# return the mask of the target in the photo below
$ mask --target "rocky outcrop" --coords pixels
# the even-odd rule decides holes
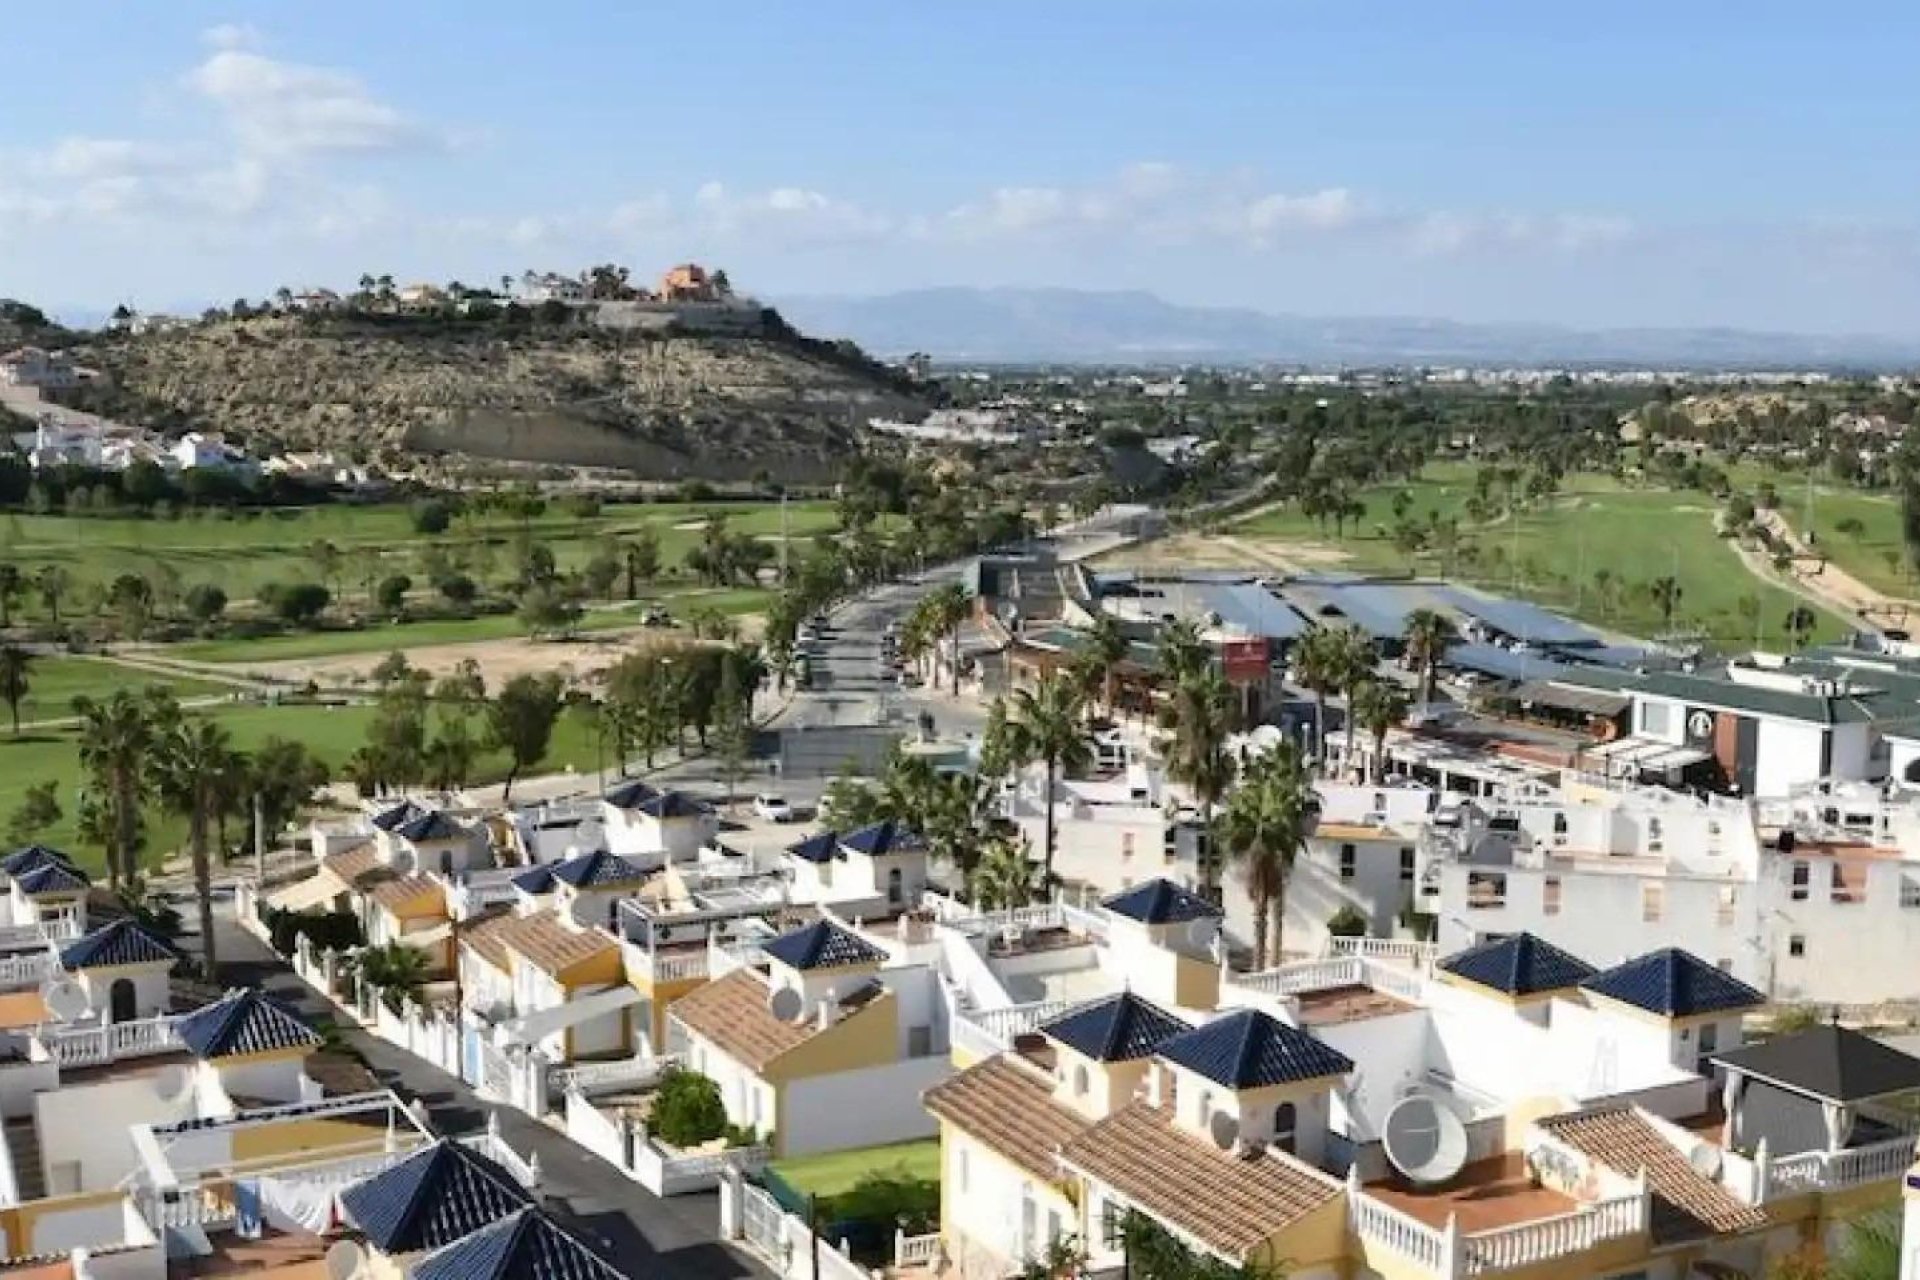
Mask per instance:
[[[447,318],[306,317],[217,322],[160,334],[100,337],[76,355],[105,376],[79,406],[123,420],[227,433],[254,449],[358,448],[369,455],[424,451],[528,462],[625,468],[647,477],[745,478],[762,469],[794,481],[827,479],[856,445],[856,427],[870,417],[924,412],[910,386],[845,350],[806,340],[773,319],[762,336],[627,335],[578,326],[540,326]]]

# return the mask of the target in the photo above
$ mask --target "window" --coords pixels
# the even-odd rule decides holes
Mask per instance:
[[[1469,909],[1501,908],[1505,906],[1506,878],[1505,874],[1486,872],[1470,872],[1467,881],[1467,905]]]
[[[1546,876],[1543,883],[1542,911],[1544,915],[1557,915],[1561,908],[1562,884],[1558,876]]]
[[[1211,1091],[1203,1091],[1199,1100],[1199,1120],[1203,1127],[1210,1125],[1213,1113],[1213,1096]]]
[[[1732,886],[1721,886],[1718,891],[1716,922],[1721,927],[1728,927],[1734,924],[1737,904],[1737,889]]]
[[[963,1145],[958,1145],[956,1151],[956,1180],[960,1190],[964,1192],[968,1189],[969,1179],[969,1168],[968,1149]]]
[[[1282,1102],[1275,1108],[1274,1119],[1273,1143],[1289,1154],[1295,1152],[1297,1122],[1297,1109],[1293,1102]]]
[[[1564,844],[1568,833],[1568,820],[1565,813],[1556,811],[1553,817],[1553,828],[1554,844],[1559,845]]]
[[[911,1026],[908,1031],[908,1056],[914,1058],[924,1058],[933,1056],[932,1026],[928,1025]]]
[[[1121,853],[1123,858],[1128,859],[1134,857],[1135,833],[1131,831],[1124,831],[1121,838]]]
[[[1664,884],[1650,883],[1642,886],[1642,917],[1644,923],[1658,923],[1662,918],[1664,910]]]
[[[1910,874],[1903,874],[1901,882],[1900,899],[1900,906],[1904,909],[1920,909],[1920,879]]]
[[[887,879],[887,898],[890,906],[897,907],[904,904],[903,873],[900,867],[889,868]]]
[[[1416,863],[1416,852],[1414,848],[1403,846],[1400,850],[1400,879],[1402,883],[1410,883],[1415,879]]]
[[[1810,875],[1810,865],[1803,861],[1796,861],[1791,864],[1790,889],[1790,896],[1793,901],[1806,901],[1809,895]]]
[[[1090,1085],[1090,1077],[1087,1067],[1083,1064],[1075,1066],[1073,1074],[1073,1091],[1076,1096],[1083,1097],[1088,1093]]]
[[[1830,902],[1837,904],[1859,904],[1865,901],[1867,884],[1867,871],[1865,866],[1857,863],[1837,863],[1833,864],[1830,893]]]
[[[1349,843],[1341,845],[1339,853],[1339,875],[1342,880],[1351,880],[1356,876],[1357,853],[1355,845]]]
[[[1717,1051],[1718,1045],[1718,1024],[1708,1023],[1701,1026],[1698,1041],[1699,1053],[1703,1058]]]
[[[1663,832],[1661,820],[1657,817],[1650,817],[1648,821],[1648,849],[1652,852],[1660,852],[1663,848]]]
[[[1788,944],[1788,953],[1791,958],[1803,958],[1806,953],[1806,941],[1804,935],[1795,934],[1790,936]]]
[[[1649,737],[1664,738],[1671,732],[1673,708],[1671,703],[1646,701],[1639,704],[1640,728],[1642,734]]]

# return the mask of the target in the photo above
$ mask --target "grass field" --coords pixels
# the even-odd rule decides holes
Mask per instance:
[[[939,1143],[934,1139],[841,1151],[777,1161],[771,1167],[795,1189],[817,1197],[829,1197],[849,1190],[864,1176],[870,1173],[889,1174],[902,1173],[907,1177],[938,1182],[941,1176]]]
[[[305,632],[260,638],[200,641],[170,646],[167,655],[190,661],[236,665],[329,657],[524,636],[527,630],[514,614],[501,614],[468,619],[434,619],[345,630]],[[763,609],[771,593],[755,589],[713,589],[690,587],[684,590],[658,592],[630,604],[587,609],[577,627],[584,632],[629,628],[640,624],[640,611],[650,603],[662,603],[683,619],[687,610],[707,606],[733,616]]]
[[[70,717],[72,700],[81,695],[102,699],[122,687],[142,687],[157,683],[167,685],[180,700],[232,692],[228,685],[185,678],[161,677],[106,661],[85,658],[41,656],[34,659],[29,670],[30,691],[20,707],[22,723]],[[4,720],[5,708],[0,706],[0,720]]]
[[[80,605],[86,585],[101,585],[126,572],[152,578],[169,573],[183,591],[201,583],[218,583],[234,601],[252,598],[266,583],[322,580],[309,550],[318,541],[330,542],[342,552],[342,569],[332,585],[347,600],[363,596],[367,579],[414,570],[425,548],[436,542],[478,578],[510,574],[513,541],[523,533],[549,545],[563,571],[584,564],[606,542],[651,526],[659,536],[663,569],[675,569],[701,537],[700,527],[711,512],[726,515],[730,529],[777,540],[783,527],[779,503],[630,503],[606,505],[598,515],[578,519],[555,510],[525,522],[506,516],[458,517],[447,532],[431,539],[414,532],[407,507],[398,504],[322,507],[228,514],[234,519],[194,512],[177,519],[98,518],[15,514],[0,517],[0,559],[30,575],[48,563],[63,566],[79,586],[66,609]],[[788,537],[800,540],[839,527],[832,503],[798,502],[788,504],[783,524]],[[29,596],[18,607],[27,616],[45,616],[38,598]]]
[[[1647,637],[1667,629],[1648,588],[1660,576],[1674,576],[1683,591],[1672,621],[1675,630],[1699,630],[1724,647],[1783,644],[1784,621],[1800,598],[1753,576],[1714,530],[1714,501],[1700,492],[1624,487],[1608,476],[1583,474],[1566,478],[1558,495],[1546,505],[1473,527],[1463,513],[1472,484],[1469,467],[1438,465],[1406,489],[1412,499],[1409,518],[1423,523],[1429,510],[1459,519],[1464,549],[1447,560],[1426,552],[1411,559],[1394,545],[1387,532],[1396,485],[1360,493],[1369,514],[1339,540],[1292,507],[1264,513],[1232,529],[1237,535],[1332,548],[1344,557],[1339,566],[1364,571],[1439,573],[1562,609],[1589,622]],[[1844,629],[1839,619],[1821,612],[1816,638],[1838,637]]]
[[[99,849],[78,844],[73,824],[83,782],[74,732],[65,730],[25,733],[19,738],[0,737],[0,824],[15,810],[29,786],[51,780],[56,783],[63,817],[60,823],[35,837],[69,851],[83,866],[97,870],[104,864]],[[249,751],[272,737],[298,740],[334,768],[364,742],[373,707],[249,706],[223,707],[201,713],[227,727],[237,748]],[[549,773],[572,768],[586,775],[599,767],[598,744],[591,724],[571,710],[557,723],[548,755],[535,771]],[[177,851],[184,837],[184,821],[150,806],[146,861],[152,865]],[[496,752],[481,758],[474,782],[496,781],[505,776],[506,760]]]

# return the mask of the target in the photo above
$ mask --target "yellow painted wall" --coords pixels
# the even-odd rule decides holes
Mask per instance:
[[[764,1064],[758,1072],[761,1078],[776,1085],[792,1080],[881,1065],[899,1058],[898,1009],[896,996],[890,991],[881,993],[867,1005]]]
[[[92,1206],[115,1203],[124,1199],[127,1192],[117,1189],[47,1198],[0,1210],[0,1228],[5,1230],[8,1256],[22,1256],[39,1251],[33,1239],[39,1217]]]
[[[1175,996],[1177,1004],[1185,1008],[1213,1011],[1219,1004],[1220,968],[1213,963],[1180,953],[1176,958],[1175,977]]]
[[[578,962],[554,975],[563,987],[572,988],[587,985],[607,985],[624,981],[624,967],[618,946],[608,946],[597,953]]]
[[[236,1164],[293,1153],[383,1141],[385,1126],[363,1123],[357,1124],[336,1118],[316,1117],[237,1127],[233,1131],[231,1137],[232,1158]]]
[[[1338,1193],[1327,1202],[1277,1234],[1248,1259],[1266,1271],[1279,1274],[1325,1264],[1344,1258],[1346,1253],[1347,1231],[1346,1197]]]

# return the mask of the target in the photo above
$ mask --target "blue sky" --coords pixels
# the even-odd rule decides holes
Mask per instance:
[[[171,306],[375,274],[468,281],[616,258],[645,276],[688,257],[727,267],[736,284],[766,297],[955,284],[1146,288],[1180,302],[1331,314],[1408,314],[1585,325],[1711,325],[1920,336],[1920,6],[1620,3],[1605,8],[1532,3],[1089,2],[618,4],[577,0],[282,4],[70,0],[14,22],[0,102],[0,290],[58,307]]]

